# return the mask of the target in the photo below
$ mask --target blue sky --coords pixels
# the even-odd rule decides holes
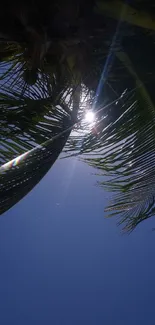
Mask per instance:
[[[155,232],[150,231],[155,225],[154,219],[144,222],[130,236],[121,234],[121,228],[116,228],[116,219],[104,219],[104,209],[108,196],[102,189],[95,186],[96,176],[91,175],[95,170],[72,158],[65,160],[58,160],[41,182],[19,203],[0,218],[0,323],[4,325],[33,325],[53,324],[58,325],[114,325],[138,325],[155,325],[154,309],[155,287],[154,281],[155,267]]]

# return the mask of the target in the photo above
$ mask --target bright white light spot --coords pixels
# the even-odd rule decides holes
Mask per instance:
[[[85,115],[85,120],[87,123],[91,123],[94,122],[95,116],[95,114],[91,111],[87,111],[87,113]]]

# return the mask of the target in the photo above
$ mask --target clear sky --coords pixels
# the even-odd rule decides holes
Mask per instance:
[[[104,219],[104,208],[107,198],[103,190],[95,186],[96,177],[90,174],[96,171],[75,159],[58,160],[40,183],[20,202],[0,218],[0,324],[7,325],[51,325],[114,325],[155,325],[155,232],[150,231],[155,225],[154,219],[143,223],[130,235],[121,235],[121,229],[116,227],[116,219]]]

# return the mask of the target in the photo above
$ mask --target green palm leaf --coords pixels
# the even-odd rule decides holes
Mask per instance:
[[[90,130],[89,134],[80,135],[72,138],[69,144],[69,151],[77,154],[81,154],[83,160],[100,171],[100,174],[105,180],[98,183],[105,189],[114,192],[114,196],[106,211],[111,216],[119,216],[119,224],[124,223],[124,229],[129,231],[133,230],[138,223],[154,215],[155,211],[154,199],[155,193],[155,163],[154,165],[155,157],[155,97],[149,92],[150,82],[144,84],[139,78],[131,61],[125,52],[117,52],[116,55],[126,70],[128,77],[126,80],[126,87],[123,92],[119,93],[119,88],[117,92],[119,95],[117,99],[96,109],[96,122],[94,127]]]
[[[25,95],[21,96],[15,91],[9,91],[3,88],[3,94],[1,93],[0,99],[1,115],[0,113],[1,133],[1,138],[0,142],[1,148],[1,163],[4,163],[12,159],[37,145],[42,143],[56,135],[60,133],[65,126],[71,119],[71,112],[68,108],[67,105],[63,105],[63,100],[55,101],[50,97],[42,98],[38,95],[33,99]]]

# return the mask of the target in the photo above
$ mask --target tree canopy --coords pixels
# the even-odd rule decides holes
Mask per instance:
[[[154,215],[155,208],[154,201],[155,189],[154,185],[155,107],[154,79],[155,73],[154,61],[155,51],[155,7],[153,1],[119,1],[115,0],[85,1],[77,0],[73,2],[69,0],[61,1],[45,1],[40,5],[34,0],[30,6],[29,1],[20,2],[14,0],[8,10],[7,2],[2,4],[0,28],[0,109],[1,138],[0,142],[1,182],[1,213],[12,206],[36,184],[50,168],[62,150],[67,155],[78,155],[86,162],[100,171],[101,179],[100,186],[115,193],[106,210],[109,215],[117,215],[125,230],[131,231],[142,221]],[[95,113],[95,121],[90,125],[84,121],[85,112],[89,110]],[[12,160],[26,152],[28,153],[16,160]],[[37,173],[32,174],[34,168]]]

